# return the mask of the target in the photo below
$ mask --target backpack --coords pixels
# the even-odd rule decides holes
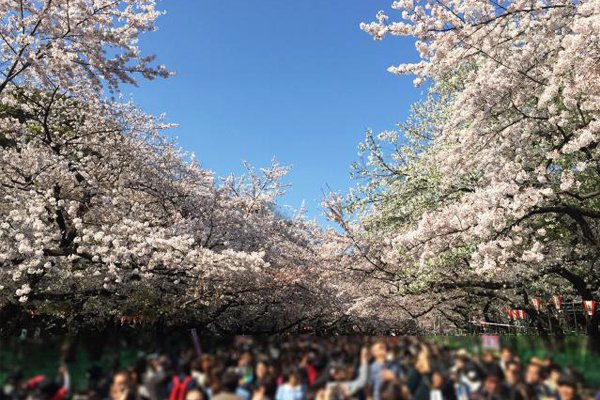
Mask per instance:
[[[171,391],[169,396],[169,400],[184,400],[189,386],[190,382],[192,382],[192,377],[187,376],[181,381],[178,376],[174,376],[172,382],[172,386]]]

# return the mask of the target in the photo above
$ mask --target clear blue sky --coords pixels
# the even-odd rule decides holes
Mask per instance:
[[[141,46],[145,53],[157,54],[159,62],[167,65],[177,75],[169,79],[141,83],[140,87],[128,90],[143,109],[153,114],[166,113],[168,121],[180,124],[173,132],[182,148],[195,153],[203,166],[221,175],[241,172],[243,159],[257,166],[266,166],[273,157],[293,168],[288,180],[293,186],[280,203],[298,207],[304,199],[310,216],[319,217],[321,192],[329,187],[344,192],[354,184],[349,177],[349,165],[357,158],[357,144],[363,139],[366,128],[377,130],[389,129],[406,117],[409,106],[421,93],[412,86],[412,78],[394,76],[385,71],[388,66],[417,59],[412,41],[392,37],[378,43],[359,29],[359,22],[373,20],[378,9],[388,10],[392,0],[162,0],[158,5],[168,13],[158,20],[159,31],[142,36]]]

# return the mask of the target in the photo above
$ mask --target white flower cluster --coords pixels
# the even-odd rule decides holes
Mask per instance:
[[[388,145],[385,132],[378,140],[370,136],[361,149],[367,165],[358,168],[358,178],[370,180],[361,188],[363,197],[349,196],[350,206],[363,210],[357,227],[346,220],[343,207],[330,205],[331,214],[340,223],[346,236],[337,249],[349,271],[364,271],[360,276],[380,291],[382,287],[417,300],[422,292],[430,294],[432,302],[443,296],[471,301],[478,292],[497,302],[519,302],[518,292],[533,290],[546,293],[582,290],[574,282],[573,276],[586,281],[592,291],[600,289],[600,280],[590,277],[588,271],[594,270],[600,227],[599,190],[600,172],[600,70],[596,64],[600,53],[600,0],[577,2],[558,0],[540,3],[519,0],[500,5],[478,0],[438,1],[434,0],[394,1],[391,8],[400,11],[398,21],[381,12],[372,23],[361,24],[361,28],[378,40],[387,35],[409,36],[415,39],[420,61],[388,68],[394,74],[415,74],[415,86],[430,80],[429,99],[415,108],[407,123],[400,126],[403,137]],[[445,300],[445,313],[451,312],[456,303]],[[386,294],[376,306],[385,308],[390,296]],[[365,304],[373,305],[373,293],[365,294]],[[421,304],[410,307],[417,314]],[[403,307],[399,315],[410,316]]]
[[[246,175],[219,180],[192,160],[161,133],[173,125],[141,112],[129,101],[105,99],[104,88],[117,92],[121,83],[133,84],[139,75],[151,79],[170,75],[163,66],[151,66],[153,58],[142,55],[137,45],[140,33],[154,30],[154,22],[161,13],[155,9],[155,0],[119,0],[100,6],[90,0],[1,2],[0,3],[1,34],[0,53],[0,222],[0,289],[12,293],[8,301],[20,302],[38,311],[72,308],[74,298],[85,306],[71,311],[92,318],[113,316],[125,308],[144,310],[153,315],[160,312],[185,313],[179,305],[203,304],[197,315],[210,317],[210,307],[220,311],[220,300],[233,298],[238,293],[247,293],[247,302],[271,304],[286,304],[281,298],[307,289],[283,287],[274,277],[291,276],[311,287],[317,280],[306,276],[321,258],[313,249],[320,231],[302,218],[283,219],[273,203],[287,188],[282,181],[290,169],[274,161],[270,167],[256,170],[248,166]],[[62,302],[62,307],[53,307],[52,302]],[[23,66],[13,71],[11,65]]]

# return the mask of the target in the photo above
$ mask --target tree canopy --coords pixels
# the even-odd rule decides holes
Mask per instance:
[[[361,24],[362,29],[379,41],[388,35],[413,37],[421,61],[389,68],[391,73],[415,75],[414,85],[423,87],[424,97],[412,107],[410,118],[391,131],[368,132],[353,172],[359,185],[347,194],[328,194],[324,200],[324,212],[340,229],[325,229],[301,215],[284,217],[276,203],[287,187],[282,181],[289,169],[277,163],[259,170],[248,165],[245,176],[217,177],[162,133],[171,127],[163,118],[145,114],[119,93],[122,84],[137,84],[139,79],[167,78],[171,73],[137,48],[140,33],[153,31],[159,14],[153,0],[10,0],[0,3],[0,316],[8,321],[33,316],[61,326],[121,323],[200,324],[218,332],[279,332],[308,329],[324,331],[415,331],[417,319],[425,328],[441,318],[446,325],[466,330],[475,318],[491,322],[505,317],[507,309],[525,308],[541,333],[558,329],[549,310],[532,308],[530,298],[566,295],[599,301],[600,142],[600,1],[394,0],[390,15],[381,11],[374,22]],[[600,317],[596,312],[587,324],[588,333],[597,336]]]

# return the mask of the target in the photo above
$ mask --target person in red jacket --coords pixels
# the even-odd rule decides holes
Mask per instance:
[[[58,379],[55,380],[49,379],[44,375],[36,375],[28,380],[25,385],[25,390],[29,393],[29,397],[34,400],[65,400],[69,394],[70,386],[70,377],[66,366],[61,366],[58,371]]]

